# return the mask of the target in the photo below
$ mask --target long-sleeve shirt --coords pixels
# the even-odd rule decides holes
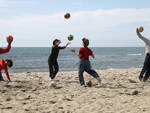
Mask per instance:
[[[146,53],[150,53],[150,40],[144,37],[138,32],[137,33],[138,37],[145,42],[145,51]]]
[[[10,79],[7,66],[4,60],[2,59],[0,59],[0,73],[3,69],[4,70],[8,79],[9,81]]]
[[[67,47],[63,46],[64,47],[57,46],[53,46],[51,50],[51,53],[49,57],[49,61],[56,61],[58,57],[59,51],[61,49],[65,49]]]
[[[11,44],[8,44],[7,48],[3,49],[4,48],[0,48],[0,54],[3,54],[9,52],[11,48]]]

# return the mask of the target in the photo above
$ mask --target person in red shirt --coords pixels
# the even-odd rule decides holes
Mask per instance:
[[[13,64],[12,60],[8,59],[5,60],[1,59],[0,60],[0,81],[4,81],[1,71],[4,70],[9,81],[11,81],[9,75],[7,66],[8,67],[12,67],[13,65]]]
[[[8,45],[7,48],[3,49],[5,48],[0,48],[0,54],[8,53],[9,52],[11,48],[11,44],[13,40],[14,39],[10,40],[7,39],[7,43],[8,41]],[[8,38],[10,36],[6,37]]]
[[[97,79],[100,84],[101,82],[101,80],[98,74],[95,70],[91,69],[90,61],[89,60],[89,56],[93,57],[91,58],[95,58],[95,57],[92,50],[89,48],[88,49],[89,41],[89,40],[85,38],[82,39],[83,43],[83,48],[82,46],[79,50],[79,54],[73,49],[70,51],[76,54],[80,59],[79,68],[79,77],[80,85],[85,85],[83,74],[84,72],[85,71],[92,76]]]

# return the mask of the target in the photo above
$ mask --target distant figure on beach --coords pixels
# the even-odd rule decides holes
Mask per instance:
[[[14,39],[10,40],[7,39],[8,44],[7,48],[3,49],[4,48],[0,48],[0,54],[3,54],[9,52],[11,48],[11,44],[13,40]],[[8,37],[9,37],[9,36],[8,35]]]
[[[73,49],[70,51],[76,54],[76,56],[78,56],[80,60],[79,65],[79,71],[78,73],[79,77],[80,85],[85,85],[85,83],[83,75],[84,71],[85,71],[92,76],[97,79],[100,84],[101,82],[101,80],[98,74],[95,70],[91,69],[91,65],[89,60],[89,56],[93,57],[91,58],[95,58],[95,57],[92,50],[89,48],[88,49],[89,41],[89,40],[85,38],[82,39],[83,45],[84,46],[79,49],[79,54]]]
[[[69,45],[70,45],[69,41],[64,47],[63,45],[62,47],[58,45],[62,42],[60,40],[56,39],[53,41],[53,47],[52,45],[51,53],[48,59],[48,63],[49,67],[50,77],[53,84],[54,82],[54,77],[55,79],[57,72],[58,74],[59,68],[59,66],[57,60],[59,54],[59,50],[64,49]]]
[[[147,81],[150,75],[150,40],[142,36],[138,30],[138,29],[137,27],[136,32],[139,38],[145,42],[146,48],[145,46],[146,53],[145,62],[144,60],[144,65],[139,76],[139,80],[144,82]],[[144,73],[145,75],[143,78]]]
[[[0,59],[0,81],[4,81],[1,71],[4,70],[9,81],[11,81],[9,75],[8,71],[8,67],[12,67],[13,65],[13,64],[12,60],[8,59],[4,60],[2,59]]]

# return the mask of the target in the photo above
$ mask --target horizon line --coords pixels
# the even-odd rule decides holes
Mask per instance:
[[[106,48],[109,47],[115,47],[113,48],[118,47],[146,47],[144,46],[89,46],[92,47],[103,47],[101,48],[106,47]],[[26,47],[29,48],[27,47],[31,48],[30,47],[36,48],[37,47],[37,48],[42,47],[40,48],[44,47],[42,48],[46,47],[44,48],[51,47],[53,46],[14,46],[12,48],[18,47],[22,48]],[[78,47],[78,48],[83,46],[71,46],[73,47],[68,47],[66,48]],[[1,47],[4,48],[6,47]]]

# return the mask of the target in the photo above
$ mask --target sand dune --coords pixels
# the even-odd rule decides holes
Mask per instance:
[[[138,76],[141,69],[131,68],[133,69],[127,69],[105,70],[100,70],[96,71],[101,75],[102,81],[102,85],[97,87],[97,81],[90,76],[86,72],[84,75],[86,83],[91,80],[92,82],[92,87],[80,87],[78,79],[78,75],[76,71],[64,72],[59,72],[56,78],[57,87],[51,87],[49,76],[49,72],[43,72],[21,73],[12,73],[11,75],[12,82],[0,82],[0,113],[150,113],[150,82],[143,83],[138,81]]]

